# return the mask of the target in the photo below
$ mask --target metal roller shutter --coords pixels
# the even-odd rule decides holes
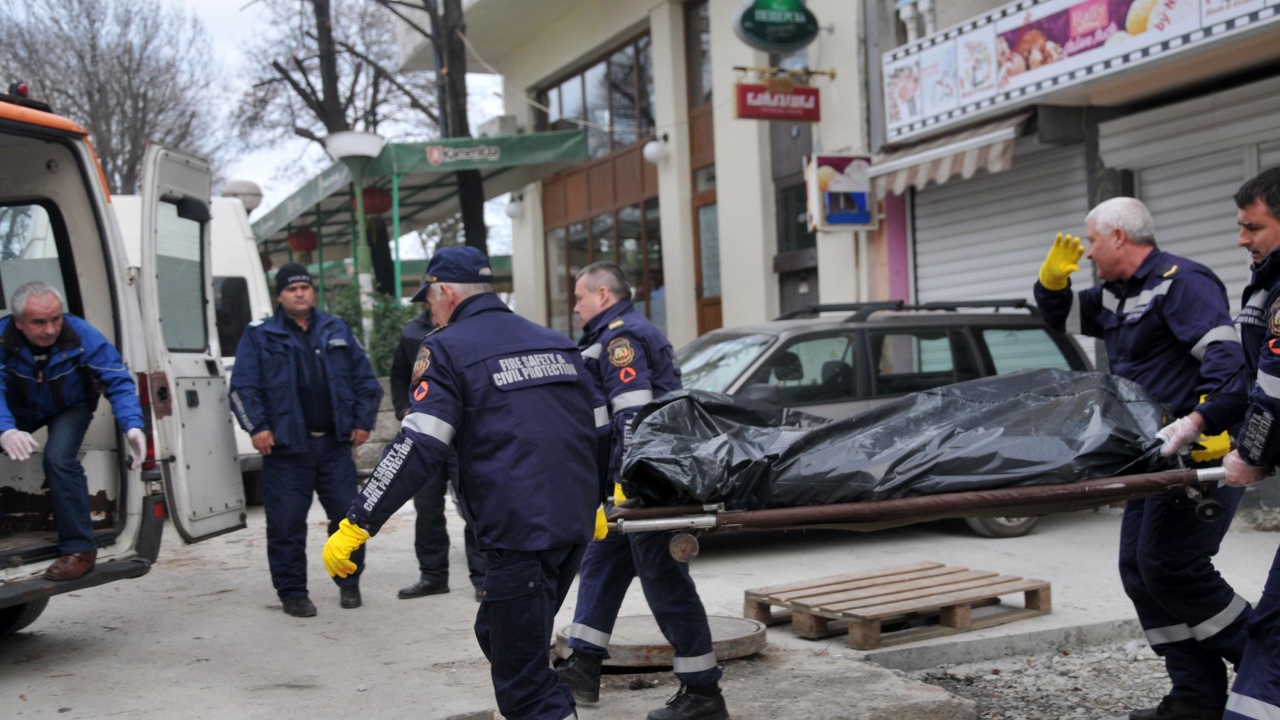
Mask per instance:
[[[1045,147],[1028,138],[1020,138],[1015,148],[1013,167],[1006,172],[948,183],[916,192],[914,206],[914,243],[917,299],[921,302],[998,298],[1032,298],[1032,288],[1050,243],[1058,232],[1069,232],[1083,236],[1087,206],[1085,161],[1082,147]],[[1082,259],[1081,271],[1072,277],[1075,283],[1088,282],[1092,275],[1092,264]]]

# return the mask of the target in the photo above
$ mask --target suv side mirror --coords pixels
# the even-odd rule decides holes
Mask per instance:
[[[746,386],[735,395],[738,397],[750,400],[766,402],[775,405],[782,405],[779,389],[776,385],[763,383],[753,383]]]

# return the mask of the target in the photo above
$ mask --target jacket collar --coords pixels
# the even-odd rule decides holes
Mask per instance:
[[[1104,283],[1103,287],[1109,290],[1117,297],[1123,297],[1126,288],[1135,287],[1142,287],[1148,277],[1163,263],[1166,254],[1157,247],[1153,247],[1152,251],[1147,255],[1129,278]]]
[[[1269,252],[1260,263],[1252,266],[1253,275],[1251,283],[1256,285],[1258,282],[1268,280],[1280,275],[1280,247]]]
[[[633,303],[629,299],[617,303],[605,309],[585,324],[583,329],[584,337],[595,337],[615,319],[621,315],[633,310]]]
[[[508,306],[493,292],[486,292],[465,299],[457,306],[450,317],[449,324],[455,324],[469,317],[483,313],[496,311],[505,312],[512,312]]]
[[[31,347],[25,336],[17,326],[16,322],[11,317],[0,340],[6,350],[14,355],[21,352],[23,348]],[[71,314],[64,314],[61,330],[52,347],[64,351],[76,348],[81,345],[81,339],[70,323]]]

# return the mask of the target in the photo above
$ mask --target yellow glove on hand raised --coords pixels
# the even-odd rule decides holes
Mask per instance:
[[[331,577],[336,576],[345,578],[357,571],[357,565],[350,560],[351,555],[365,543],[370,537],[369,533],[359,527],[352,524],[345,517],[340,523],[338,528],[325,543],[322,554],[323,561],[327,572]]]
[[[1068,234],[1058,233],[1050,250],[1039,272],[1039,278],[1040,284],[1050,291],[1059,291],[1065,289],[1069,283],[1069,275],[1079,269],[1079,262],[1084,253],[1080,238]]]
[[[1190,456],[1194,462],[1207,462],[1224,457],[1231,449],[1229,433],[1225,431],[1219,434],[1211,436],[1201,434],[1195,442],[1203,449],[1195,449],[1194,444]]]
[[[597,510],[595,518],[595,524],[593,538],[595,540],[603,540],[607,535],[609,530],[607,522],[607,518],[603,506]]]

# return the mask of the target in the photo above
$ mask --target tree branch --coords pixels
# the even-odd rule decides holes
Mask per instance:
[[[410,106],[426,115],[432,122],[438,125],[439,119],[437,112],[433,111],[430,107],[419,101],[413,91],[395,78],[394,74],[389,71],[374,59],[344,41],[338,40],[337,44],[352,55],[369,64],[376,76],[385,80],[403,94],[409,102]]]

